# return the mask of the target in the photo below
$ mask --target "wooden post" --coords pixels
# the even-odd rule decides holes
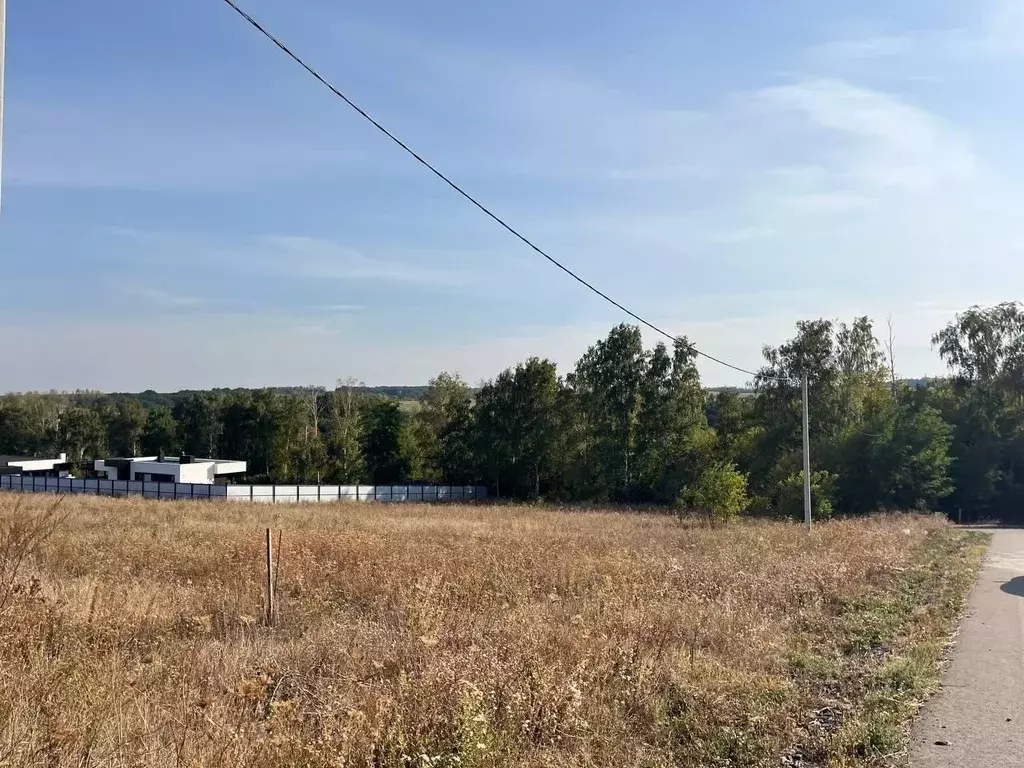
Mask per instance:
[[[282,547],[282,542],[283,530],[279,528],[274,561],[274,574],[273,589],[275,612],[278,604],[277,595],[277,588],[280,572],[280,562]]]
[[[273,626],[275,617],[274,592],[274,570],[273,549],[272,532],[269,526],[266,530],[266,557],[267,579],[266,585],[267,603],[267,613],[266,617],[268,626]]]

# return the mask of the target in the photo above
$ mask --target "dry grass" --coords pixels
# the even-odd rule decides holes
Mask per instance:
[[[895,517],[820,525],[810,538],[794,524],[754,522],[713,530],[660,517],[508,508],[392,506],[261,507],[79,498],[65,500],[66,521],[23,564],[0,618],[0,766],[575,766],[768,765],[887,760],[888,744],[877,744],[872,692],[892,681],[879,670],[929,642],[929,673],[978,558],[964,537],[933,517]],[[262,527],[283,528],[279,627],[262,627]],[[0,496],[0,522],[43,515],[51,498]],[[909,686],[899,712],[883,707],[886,727],[901,728],[921,687]]]

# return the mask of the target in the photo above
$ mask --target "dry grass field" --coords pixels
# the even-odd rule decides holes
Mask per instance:
[[[265,507],[73,497],[63,500],[52,533],[31,553],[34,532],[46,535],[52,498],[0,496],[0,766],[616,766],[743,766],[887,764],[900,758],[907,719],[935,683],[937,662],[980,557],[981,543],[932,517],[887,517],[819,525],[811,536],[794,524],[751,522],[713,529],[667,517],[515,508],[392,506]],[[283,529],[278,626],[263,627],[263,527]]]

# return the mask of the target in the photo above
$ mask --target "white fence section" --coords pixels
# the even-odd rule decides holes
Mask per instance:
[[[342,501],[383,502],[440,502],[473,501],[487,498],[487,488],[482,486],[416,485],[359,486],[291,485],[222,485],[58,478],[50,478],[16,475],[0,475],[0,490],[61,494],[80,494],[106,496],[137,496],[155,499],[223,499],[231,501],[266,503],[321,503]]]

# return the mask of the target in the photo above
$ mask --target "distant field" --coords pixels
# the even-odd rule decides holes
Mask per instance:
[[[414,414],[421,410],[421,404],[419,400],[413,399],[399,399],[399,406],[402,411],[410,414]]]
[[[811,536],[792,523],[746,523],[716,530],[655,516],[490,507],[340,506],[259,508],[117,499],[66,498],[66,519],[11,579],[19,545],[52,498],[0,496],[0,765],[207,766],[745,766],[883,764],[900,756],[906,719],[934,684],[936,661],[979,558],[980,544],[933,517],[894,517],[819,525]],[[279,626],[262,627],[263,526],[283,529]]]

